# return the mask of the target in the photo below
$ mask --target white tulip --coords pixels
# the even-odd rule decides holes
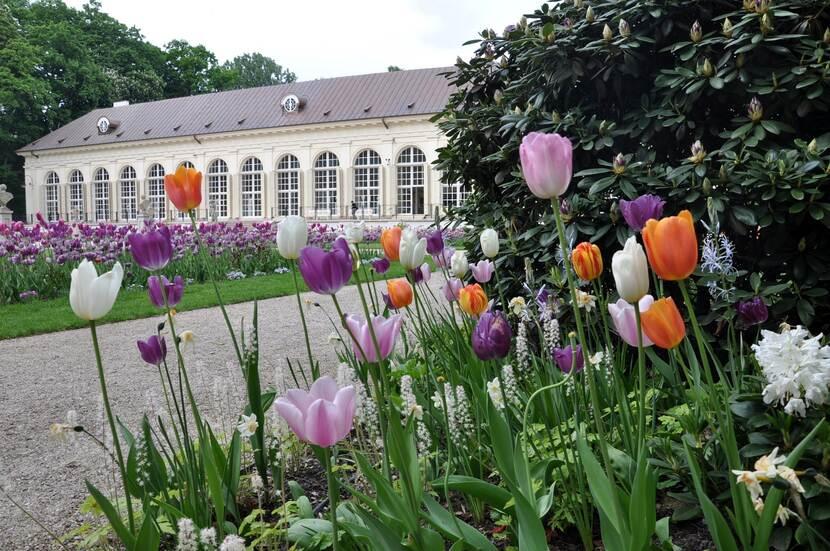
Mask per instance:
[[[279,223],[277,235],[277,243],[279,252],[282,257],[286,259],[297,259],[302,248],[306,246],[308,238],[308,230],[306,220],[299,216],[292,215],[285,218]]]
[[[72,272],[69,299],[72,310],[79,318],[90,321],[97,320],[105,316],[112,308],[121,286],[123,275],[123,269],[120,263],[116,262],[112,270],[99,276],[93,263],[85,259]]]
[[[629,303],[636,303],[649,292],[649,279],[647,259],[643,249],[634,236],[628,238],[623,249],[613,254],[612,261],[612,270],[619,296]]]
[[[451,258],[450,266],[450,270],[455,277],[462,278],[466,275],[469,269],[469,263],[465,251],[456,251]]]
[[[483,254],[490,259],[494,258],[498,255],[499,249],[499,238],[497,233],[493,228],[488,228],[483,230],[480,236],[480,242]]]
[[[358,244],[364,242],[365,226],[365,221],[360,222],[352,225],[346,229],[345,236],[347,240],[351,243]]]
[[[417,268],[422,264],[426,253],[426,238],[417,238],[417,233],[411,228],[405,228],[402,233],[399,248],[400,263],[405,269],[410,270]]]

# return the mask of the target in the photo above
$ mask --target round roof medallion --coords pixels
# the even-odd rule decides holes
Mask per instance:
[[[292,113],[297,111],[299,107],[300,103],[299,98],[293,94],[289,94],[282,99],[281,103],[283,110],[287,113]]]
[[[96,125],[100,134],[105,134],[109,131],[110,127],[110,120],[106,116],[102,116],[97,121]]]

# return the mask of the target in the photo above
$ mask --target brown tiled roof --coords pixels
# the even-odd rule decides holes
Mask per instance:
[[[437,113],[443,109],[453,89],[441,74],[453,70],[446,67],[391,72],[332,78],[205,94],[116,107],[96,109],[19,149],[23,152],[196,135],[202,135],[245,130],[296,126],[318,123]],[[290,93],[304,101],[299,111],[292,113],[283,112],[281,100]],[[102,115],[119,124],[104,135],[98,133],[96,123]]]

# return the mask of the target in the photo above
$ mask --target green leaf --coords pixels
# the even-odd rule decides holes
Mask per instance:
[[[108,499],[93,485],[88,481],[84,481],[87,489],[103,512],[116,535],[128,550],[135,550],[135,538],[126,526],[125,526],[119,513]]]
[[[450,475],[447,479],[445,486],[443,478],[433,481],[431,485],[442,492],[446,489],[452,491],[458,491],[475,498],[481,500],[497,509],[504,509],[506,504],[511,498],[511,493],[500,487],[485,481],[470,476],[460,475]]]
[[[707,526],[712,537],[719,551],[738,551],[739,549],[734,536],[721,512],[709,498],[704,491],[698,464],[685,440],[683,443],[688,465],[693,479],[696,494],[704,514]]]
[[[753,226],[758,225],[753,211],[748,208],[736,205],[732,205],[732,211],[736,219],[741,222],[749,226]]]
[[[636,468],[636,474],[633,482],[628,512],[629,516],[629,524],[631,531],[631,542],[628,548],[633,551],[647,549],[655,531],[656,515],[656,478],[653,471],[649,466],[647,457],[644,449],[640,452]]]
[[[288,541],[298,544],[301,548],[310,548],[320,535],[318,534],[327,534],[329,541],[332,535],[332,526],[330,520],[319,518],[304,518],[298,520],[289,526],[286,535]]]
[[[443,507],[429,494],[425,494],[423,500],[426,510],[422,515],[427,520],[437,529],[446,536],[458,540],[462,540],[469,545],[471,549],[490,550],[495,550],[496,548],[486,537],[477,530],[455,517]],[[443,548],[443,544],[442,546],[435,548]]]
[[[138,535],[136,539],[135,548],[136,551],[149,551],[159,549],[160,539],[161,537],[156,525],[156,508],[151,505],[144,510],[144,519]]]
[[[629,532],[621,515],[615,493],[616,491],[585,441],[584,435],[580,432],[577,439],[577,445],[581,462],[585,471],[591,493],[597,506],[607,518],[620,540],[628,539],[625,535]]]

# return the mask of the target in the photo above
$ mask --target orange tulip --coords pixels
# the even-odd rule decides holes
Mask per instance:
[[[389,301],[396,310],[410,305],[413,300],[413,289],[409,282],[404,278],[395,278],[387,281],[387,289]]]
[[[167,196],[177,209],[183,212],[186,212],[196,208],[200,205],[202,199],[201,194],[201,187],[202,173],[192,168],[186,168],[181,164],[174,174],[165,175],[164,184]]]
[[[599,277],[603,269],[603,262],[600,250],[597,245],[586,242],[582,242],[576,246],[572,253],[571,259],[574,270],[579,278],[585,281],[590,281]]]
[[[401,257],[399,252],[402,230],[398,225],[393,227],[384,229],[381,234],[380,241],[386,257],[389,261],[397,261]]]
[[[458,300],[460,306],[463,311],[472,316],[479,316],[487,310],[488,304],[488,298],[482,287],[478,283],[465,286],[459,291]]]
[[[688,210],[683,210],[679,215],[666,217],[660,220],[651,219],[647,221],[642,234],[649,262],[655,273],[663,280],[674,281],[686,279],[695,269],[698,259],[698,245],[692,215]]]
[[[668,349],[676,347],[684,339],[686,331],[683,319],[672,298],[660,298],[654,302],[650,308],[641,314],[641,321],[643,329],[648,338],[661,348]]]

